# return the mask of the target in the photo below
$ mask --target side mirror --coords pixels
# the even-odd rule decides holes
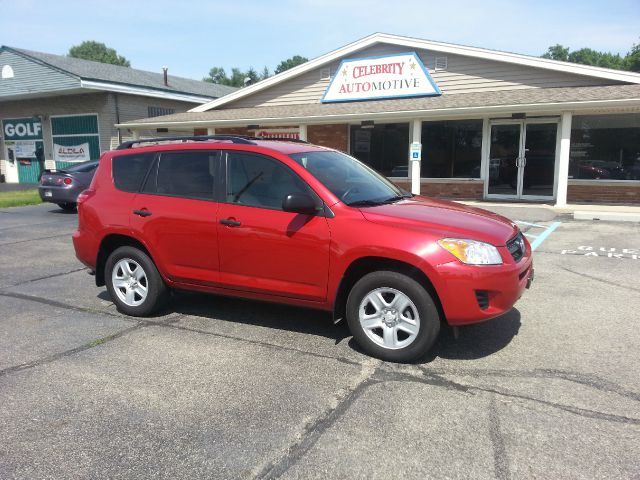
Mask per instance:
[[[304,193],[293,193],[287,195],[284,199],[282,205],[283,211],[309,215],[314,215],[318,213],[322,210],[322,205],[309,195]]]

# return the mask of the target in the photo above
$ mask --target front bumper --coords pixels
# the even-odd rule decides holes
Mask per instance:
[[[439,293],[444,312],[447,322],[451,325],[463,325],[481,322],[501,315],[509,311],[522,295],[525,289],[530,288],[534,275],[533,263],[530,252],[517,263],[511,263],[493,266],[477,266],[465,265],[457,261],[440,265],[436,268],[441,278],[444,282],[444,291]]]

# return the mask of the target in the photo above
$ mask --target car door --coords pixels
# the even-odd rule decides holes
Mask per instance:
[[[218,179],[220,152],[212,149],[160,152],[141,192],[134,198],[131,226],[138,236],[146,241],[159,268],[172,280],[184,283],[210,285],[218,282],[218,254],[217,223],[218,205],[215,186]]]
[[[287,166],[278,160],[264,155],[238,151],[227,151],[222,164],[226,165],[225,188],[225,201],[220,203],[218,232],[220,282],[228,288],[315,301],[326,299],[329,261],[330,233],[327,218],[286,212],[282,211],[282,201],[289,193],[300,192],[316,195],[306,183]]]

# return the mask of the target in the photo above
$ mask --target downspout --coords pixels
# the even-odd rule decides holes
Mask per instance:
[[[116,124],[120,124],[120,116],[119,107],[118,94],[114,93],[115,114],[116,118]],[[122,136],[120,128],[117,128],[117,134],[118,144],[122,144]]]

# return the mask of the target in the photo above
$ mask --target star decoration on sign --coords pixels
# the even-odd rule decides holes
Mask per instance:
[[[410,63],[410,67],[413,71],[414,70],[417,64],[413,62]]]
[[[349,68],[345,67],[342,72],[343,76],[345,76],[345,78],[348,74],[348,69]]]

